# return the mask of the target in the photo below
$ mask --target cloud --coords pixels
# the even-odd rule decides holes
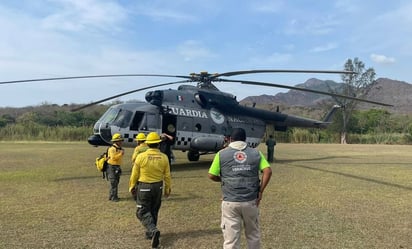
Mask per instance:
[[[336,30],[337,26],[339,26],[340,22],[331,16],[319,17],[300,16],[302,17],[291,19],[285,29],[286,34],[299,35],[326,35],[332,33]]]
[[[397,8],[395,9],[391,9],[376,18],[383,20],[381,21],[385,22],[389,22],[391,24],[397,23],[401,23],[409,26],[412,25],[412,17],[410,14],[412,10],[412,3],[408,2],[408,3],[401,5]],[[409,28],[405,27],[403,28],[407,29]]]
[[[98,74],[144,73],[185,75],[189,72],[203,70],[222,72],[243,69],[276,68],[325,68],[341,69],[345,58],[356,56],[366,56],[387,78],[396,77],[410,82],[408,63],[412,50],[412,14],[412,4],[404,1],[376,3],[371,0],[360,2],[353,0],[335,0],[329,3],[312,1],[256,0],[250,1],[184,0],[166,1],[162,0],[140,1],[105,0],[49,0],[37,1],[25,0],[21,1],[1,1],[0,6],[0,72],[2,81],[19,79]],[[83,102],[154,83],[163,82],[163,78],[118,78],[81,81],[72,81],[7,86],[10,94],[4,85],[0,90],[8,93],[0,101],[0,105],[20,105],[48,101],[55,103]],[[296,83],[306,81],[307,75],[251,75],[251,80],[261,80]],[[396,68],[389,68],[387,63],[396,63]],[[245,95],[251,93],[254,88],[247,88]],[[108,92],[96,94],[96,89]],[[18,99],[11,97],[13,89]],[[238,90],[231,85],[228,90]]]
[[[155,20],[163,20],[163,21],[167,20],[171,20],[179,22],[192,22],[198,19],[197,18],[197,17],[193,15],[183,13],[178,11],[162,9],[146,9],[140,13],[147,16]]]
[[[283,1],[275,0],[261,0],[263,1],[258,1],[253,3],[252,6],[252,10],[257,12],[270,13],[276,13],[282,10],[284,6],[284,5]]]
[[[330,43],[320,46],[315,47],[309,50],[309,51],[314,53],[330,51],[331,50],[338,48],[338,44],[336,43]]]
[[[150,20],[158,22],[172,22],[181,24],[182,23],[195,23],[202,19],[203,16],[208,15],[213,15],[210,13],[215,11],[216,6],[220,6],[219,4],[211,1],[190,1],[184,0],[172,1],[154,0],[149,1],[131,1],[131,10],[135,16],[148,17]]]
[[[269,55],[270,56],[254,57],[250,59],[250,63],[251,65],[264,66],[275,66],[288,64],[293,58],[293,55],[289,53],[278,53],[276,52]]]
[[[217,57],[217,54],[216,54],[205,47],[203,45],[201,42],[193,40],[190,40],[186,41],[178,47],[178,53],[183,56],[184,60],[187,61],[192,61],[197,59],[206,58],[212,58]]]
[[[395,58],[391,57],[388,57],[384,55],[375,54],[371,54],[370,57],[372,60],[373,61],[380,64],[391,64],[396,62]]]
[[[346,13],[350,13],[350,14],[359,12],[360,11],[359,2],[358,0],[337,0],[334,4],[336,9],[342,12]]]
[[[83,0],[82,0],[54,0],[50,2],[55,3],[55,8],[52,14],[46,16],[43,20],[43,25],[46,29],[69,31],[80,31],[93,29],[108,30],[118,29],[119,25],[118,24],[127,19],[128,13],[125,8],[114,1]]]
[[[359,37],[359,41],[362,40],[366,43],[364,46],[367,50],[368,54],[377,51],[390,51],[391,54],[396,55],[399,60],[402,57],[411,56],[412,52],[412,30],[410,27],[412,24],[412,17],[410,14],[412,11],[412,3],[407,2],[403,3],[397,3],[385,8],[378,12],[366,22],[361,25],[361,29],[356,31]]]

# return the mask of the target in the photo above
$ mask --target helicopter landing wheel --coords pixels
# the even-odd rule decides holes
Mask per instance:
[[[198,161],[200,157],[200,155],[198,151],[194,151],[190,150],[192,151],[188,151],[187,156],[189,161]]]

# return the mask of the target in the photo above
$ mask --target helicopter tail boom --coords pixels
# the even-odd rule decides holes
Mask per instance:
[[[342,107],[338,105],[334,105],[327,115],[325,117],[323,123],[331,123],[333,117],[337,110],[341,108]]]

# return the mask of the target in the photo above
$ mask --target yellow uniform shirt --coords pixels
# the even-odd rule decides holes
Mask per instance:
[[[171,179],[170,168],[168,159],[167,154],[161,153],[159,149],[149,148],[144,152],[139,154],[135,159],[130,178],[129,185],[130,193],[137,183],[137,182],[152,183],[157,182],[164,181],[164,189],[165,193],[170,193],[171,185]]]
[[[112,165],[116,165],[120,166],[122,163],[123,155],[124,153],[122,149],[115,144],[112,144],[114,145],[110,147],[108,151],[108,158],[109,158],[107,162]]]
[[[142,143],[137,146],[136,147],[134,150],[132,157],[132,162],[133,164],[135,160],[138,154],[139,154],[146,151],[149,148],[147,144],[146,143]]]

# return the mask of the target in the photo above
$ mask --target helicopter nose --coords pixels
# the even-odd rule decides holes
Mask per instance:
[[[88,139],[88,143],[94,146],[106,146],[110,145],[110,144],[104,141],[100,136],[95,134],[95,135],[90,136]]]

